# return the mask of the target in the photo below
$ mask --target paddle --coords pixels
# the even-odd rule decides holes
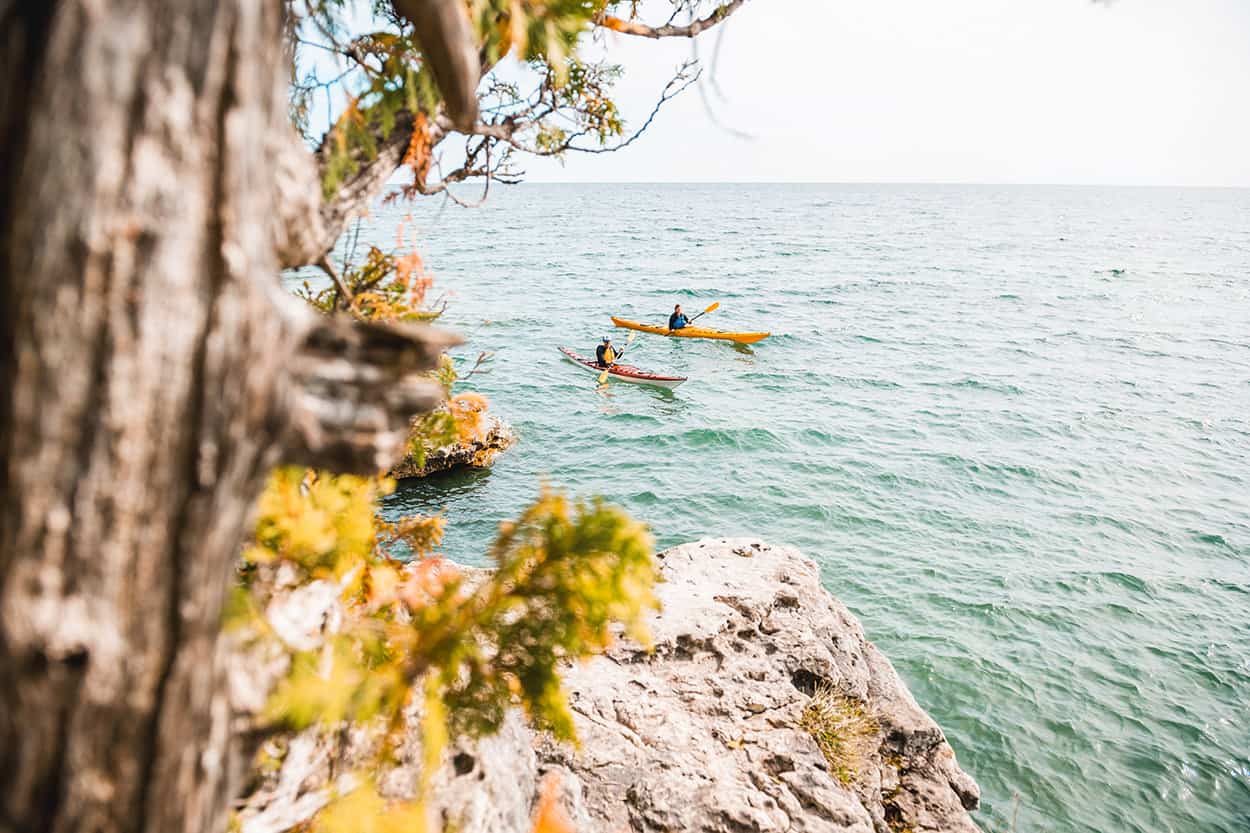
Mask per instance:
[[[720,304],[719,302],[714,302],[704,310],[690,319],[688,323],[692,323],[703,315],[714,311],[719,308]]]
[[[630,331],[626,339],[626,347],[621,350],[620,354],[616,355],[614,359],[613,364],[624,355],[629,344],[631,344],[636,336],[636,332]],[[611,365],[598,376],[598,384],[601,385],[605,384],[608,377]]]
[[[700,317],[706,314],[714,311],[720,306],[720,302],[715,302],[699,313],[687,320],[687,327]],[[674,330],[670,328],[667,333],[671,334]]]

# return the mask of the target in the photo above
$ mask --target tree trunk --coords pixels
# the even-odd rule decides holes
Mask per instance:
[[[228,804],[231,723],[218,648],[220,610],[247,518],[269,467],[281,458],[369,471],[394,462],[410,415],[435,403],[434,387],[416,381],[450,339],[404,328],[358,328],[283,305],[272,228],[280,193],[266,151],[287,131],[281,0],[0,0],[0,396],[0,773],[0,832],[196,833],[220,830]],[[319,372],[336,350],[346,363]],[[354,375],[356,359],[376,364]]]

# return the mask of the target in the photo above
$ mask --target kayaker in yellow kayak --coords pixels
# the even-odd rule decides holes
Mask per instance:
[[[602,368],[609,368],[614,364],[617,357],[617,353],[611,343],[610,337],[604,336],[602,342],[596,349],[596,364]]]
[[[668,328],[670,331],[684,328],[690,323],[683,311],[680,304],[677,304],[672,314],[669,319]]]

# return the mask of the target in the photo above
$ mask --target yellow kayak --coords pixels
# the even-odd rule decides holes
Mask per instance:
[[[732,332],[697,326],[690,325],[677,330],[670,330],[664,326],[648,325],[612,316],[611,320],[615,326],[650,333],[674,337],[711,339],[732,341],[743,344],[750,344],[758,342],[769,336],[770,332]]]

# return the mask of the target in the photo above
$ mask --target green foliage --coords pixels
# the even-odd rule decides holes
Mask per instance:
[[[360,320],[373,321],[431,322],[441,315],[443,308],[430,309],[424,305],[425,297],[434,280],[424,271],[420,257],[414,251],[401,255],[386,252],[372,245],[362,263],[346,267],[341,277],[351,296],[348,311]],[[320,311],[327,313],[334,311],[340,304],[339,288],[333,285],[314,291],[306,281],[297,294]]]
[[[514,523],[503,525],[491,553],[496,569],[487,577],[469,575],[436,554],[443,530],[443,519],[415,517],[388,524],[376,518],[377,503],[394,485],[381,478],[356,478],[285,469],[276,471],[260,503],[255,539],[244,553],[239,586],[227,606],[227,624],[250,624],[261,638],[274,639],[260,614],[280,566],[303,581],[331,581],[340,592],[341,624],[315,651],[292,652],[289,672],[272,696],[264,717],[276,726],[333,728],[344,721],[374,721],[383,736],[365,770],[385,764],[405,730],[404,711],[419,705],[426,777],[436,766],[450,735],[493,731],[510,707],[522,707],[534,724],[571,739],[574,728],[559,678],[559,664],[603,650],[619,626],[644,642],[643,615],[656,606],[650,537],[643,526],[598,500],[580,503],[548,490]],[[583,36],[606,11],[636,6],[628,0],[465,0],[486,74],[479,97],[485,127],[469,138],[460,170],[440,173],[445,183],[485,176],[507,181],[512,150],[557,156],[586,142],[604,146],[626,129],[611,93],[621,67],[579,57]],[[441,98],[410,26],[386,0],[289,0],[298,76],[290,97],[292,121],[306,132],[314,94],[336,87],[348,101],[320,146],[323,195],[330,200],[399,128],[412,133],[402,160],[416,183],[401,194],[429,193],[425,179],[444,128],[436,119]],[[364,321],[432,321],[441,313],[424,303],[430,283],[416,255],[394,255],[373,247],[362,263],[343,269],[342,286],[302,295],[326,314],[342,308]],[[319,833],[383,833],[426,829],[422,803],[384,801],[372,778],[361,778],[357,788],[335,797],[310,826]],[[409,449],[419,464],[435,448],[474,437],[484,426],[485,399],[470,393],[454,394],[455,364],[445,356],[436,375],[449,404],[414,421]],[[327,80],[299,67],[305,47],[336,54],[342,73]],[[504,80],[490,70],[508,55],[529,67],[527,82]],[[551,809],[536,826],[548,833],[568,829]],[[701,0],[680,0],[677,11],[693,15]],[[403,549],[411,560],[391,557]]]
[[[830,774],[845,786],[850,786],[858,779],[868,761],[879,745],[880,726],[862,702],[849,697],[827,683],[821,683],[800,715],[799,726],[814,738],[826,760]]]
[[[417,417],[413,422],[408,441],[408,453],[419,467],[424,466],[429,453],[458,441],[473,440],[482,429],[486,400],[478,394],[453,395],[453,387],[458,380],[455,361],[445,353],[440,359],[440,366],[434,373],[435,379],[442,385],[447,402],[445,406]]]
[[[620,135],[625,127],[616,104],[610,97],[611,88],[624,72],[619,65],[604,63],[589,63],[570,57],[564,64],[565,73],[562,79],[553,79],[555,90],[556,100],[560,106],[573,114],[580,133],[587,133],[596,137],[600,144],[604,144],[609,138]]]
[[[264,715],[267,720],[281,723],[292,729],[303,729],[316,724],[333,725],[345,720],[367,721],[381,714],[392,714],[403,705],[406,686],[393,662],[387,662],[386,647],[375,633],[358,632],[330,639],[326,650],[296,653],[293,657],[289,673],[271,697]]]
[[[359,320],[395,322],[432,322],[442,314],[445,304],[432,309],[425,305],[425,298],[434,281],[423,269],[419,256],[414,252],[401,255],[385,252],[373,245],[360,265],[345,267],[341,278],[351,297],[346,310]],[[454,360],[444,353],[433,376],[443,387],[446,405],[413,419],[408,442],[408,453],[420,468],[430,452],[456,442],[466,442],[480,437],[485,425],[486,398],[474,393],[453,394],[453,387],[458,379]],[[322,313],[331,314],[341,306],[340,290],[335,284],[315,291],[306,281],[296,294]]]
[[[338,54],[344,71],[334,80],[323,80],[312,70],[299,73],[300,52],[296,50],[298,79],[291,93],[291,120],[306,132],[314,94],[331,86],[340,85],[349,100],[322,143],[322,195],[328,200],[366,163],[378,157],[379,141],[387,139],[401,120],[424,131],[419,114],[435,115],[441,98],[410,26],[385,0],[374,0],[371,15],[362,14],[363,1],[310,2],[290,31],[299,47]],[[528,139],[518,136],[516,145],[547,156],[564,152],[569,136],[592,135],[601,143],[623,131],[623,122],[608,90],[621,73],[615,65],[587,63],[578,57],[578,46],[598,15],[618,4],[592,0],[469,0],[468,7],[485,69],[489,71],[507,56],[528,64],[539,80],[536,93],[523,93],[513,84],[486,79],[481,97],[482,110],[527,126],[521,132],[533,132]],[[405,161],[421,179],[430,162],[428,147],[414,154],[411,147]],[[352,34],[344,21],[364,18],[380,28]],[[495,152],[495,164],[499,165],[512,149]],[[556,121],[576,126],[572,133],[563,133]]]
[[[601,651],[612,641],[610,623],[623,621],[635,638],[646,641],[641,616],[657,605],[650,589],[655,577],[650,538],[643,526],[598,500],[575,504],[559,493],[545,492],[515,523],[503,524],[491,554],[497,568],[490,578],[458,609],[456,618],[440,623],[429,619],[423,629],[426,644],[437,644],[445,632],[457,634],[443,645],[448,661],[440,664],[440,680],[455,731],[476,734],[497,729],[507,705],[523,704],[532,721],[562,738],[573,739],[573,727],[558,675],[558,663]]]
[[[366,772],[385,764],[405,732],[404,712],[411,703],[421,703],[426,775],[439,763],[447,737],[487,732],[498,728],[508,708],[521,706],[534,724],[570,740],[574,729],[559,677],[559,664],[599,652],[611,643],[616,622],[637,640],[645,641],[644,613],[656,607],[651,537],[641,524],[599,500],[577,501],[547,490],[514,523],[503,524],[491,552],[496,569],[485,577],[471,577],[435,553],[443,531],[442,518],[413,517],[391,524],[376,518],[377,501],[393,487],[384,479],[320,474],[287,467],[275,472],[260,502],[255,537],[244,553],[243,602],[231,605],[232,616],[254,621],[272,587],[255,577],[281,564],[307,581],[323,579],[340,589],[341,624],[316,650],[292,652],[290,669],[271,697],[264,716],[269,723],[295,729],[319,726],[331,731],[344,721],[375,721],[383,737]],[[334,833],[357,817],[357,830],[414,829],[369,826],[392,814],[409,822],[420,813],[420,804],[386,805],[369,783],[329,804],[314,828]],[[414,556],[410,561],[396,561],[390,554],[401,541]],[[358,821],[359,813],[372,813],[367,823]]]
[[[310,476],[299,468],[284,468],[275,472],[259,503],[259,513],[253,544],[244,553],[245,561],[266,563],[279,559],[300,564],[312,577],[341,577],[347,569],[355,565],[347,560],[361,558],[374,547],[375,532],[372,511],[375,501],[387,490],[384,484],[363,478]]]
[[[388,801],[381,796],[374,780],[369,780],[354,789],[334,799],[316,818],[311,828],[311,833],[424,833],[428,828],[425,810],[419,802]]]
[[[579,38],[603,7],[604,3],[576,0],[470,0],[471,18],[475,22],[483,53],[489,65],[493,65],[510,53],[522,60],[540,59],[556,66],[576,50]]]

